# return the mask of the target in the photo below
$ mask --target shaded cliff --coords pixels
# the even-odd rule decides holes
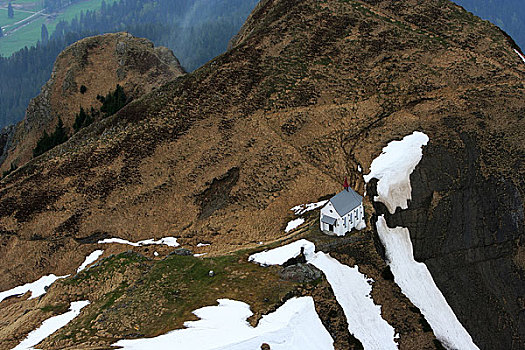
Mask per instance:
[[[478,135],[462,133],[457,136],[461,141],[453,147],[446,147],[431,142],[425,149],[423,159],[411,176],[412,190],[412,200],[408,210],[389,215],[383,206],[377,204],[378,211],[386,215],[389,226],[403,226],[409,228],[414,247],[415,259],[426,263],[437,284],[463,324],[470,329],[474,339],[480,339],[479,344],[488,349],[520,349],[525,346],[523,325],[524,319],[522,297],[525,293],[525,262],[523,253],[524,225],[523,189],[523,179],[514,179],[507,174],[483,176],[484,158],[497,156],[494,150],[481,150],[479,144]],[[519,171],[523,156],[518,154],[505,172],[512,173]],[[500,137],[494,137],[492,141],[498,143]],[[497,329],[497,332],[487,332],[487,329]]]

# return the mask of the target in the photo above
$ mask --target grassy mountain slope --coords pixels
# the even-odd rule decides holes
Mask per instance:
[[[481,348],[520,349],[525,341],[519,318],[525,263],[523,258],[524,138],[524,85],[525,66],[499,28],[481,20],[448,1],[267,0],[258,5],[228,51],[196,71],[167,84],[131,104],[112,117],[90,126],[81,134],[22,167],[1,182],[0,197],[1,253],[0,271],[4,277],[0,287],[7,288],[50,272],[66,274],[82,262],[83,254],[98,247],[95,242],[104,236],[135,240],[176,235],[184,247],[193,248],[201,241],[213,243],[205,251],[214,258],[281,239],[293,205],[314,201],[339,190],[342,177],[348,175],[354,188],[363,193],[364,187],[358,165],[365,170],[388,142],[418,130],[426,132],[431,139],[422,159],[432,160],[415,173],[414,187],[422,197],[414,200],[417,205],[408,217],[391,216],[389,220],[413,226],[416,258],[429,262],[430,270],[458,317]],[[413,334],[425,335],[413,310],[393,284],[380,275],[383,267],[370,222],[362,242],[335,248],[349,264],[363,261],[378,284],[373,297],[390,299],[382,305],[404,304],[398,308],[386,306],[401,335],[402,349],[432,347],[431,337],[412,344]],[[98,342],[126,332],[99,330]],[[68,288],[57,286],[56,293],[72,298],[78,292],[66,293]],[[465,210],[472,207],[471,215],[451,215]],[[129,292],[122,291],[113,298],[126,298]],[[89,295],[93,301],[107,292]],[[469,229],[479,224],[489,230]],[[114,288],[121,280],[104,284]],[[497,216],[488,223],[486,213]],[[375,213],[368,202],[367,215]]]

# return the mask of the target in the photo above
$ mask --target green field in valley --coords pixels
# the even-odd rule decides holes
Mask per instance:
[[[12,2],[15,15],[13,19],[8,18],[7,13],[8,2],[4,0],[0,0],[0,26],[2,26],[5,36],[0,39],[0,55],[6,57],[26,46],[29,47],[35,45],[41,37],[41,27],[43,23],[47,26],[50,36],[55,29],[56,25],[62,20],[70,21],[83,11],[94,10],[100,8],[103,0],[86,0],[78,2],[61,9],[59,12],[51,14],[38,13],[42,8],[42,0],[15,0]],[[106,0],[107,5],[117,0]]]

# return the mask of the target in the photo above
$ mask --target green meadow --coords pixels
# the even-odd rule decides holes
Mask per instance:
[[[41,28],[42,24],[46,25],[50,36],[54,31],[56,26],[61,20],[70,21],[83,11],[94,10],[99,9],[103,0],[86,0],[75,3],[50,16],[40,16],[27,22],[24,22],[14,26],[14,24],[32,15],[33,10],[37,11],[41,9],[41,0],[17,0],[13,2],[15,18],[11,19],[7,18],[7,2],[3,1],[0,2],[0,26],[5,27],[3,32],[8,34],[0,39],[0,55],[6,57],[26,46],[28,47],[36,45],[41,36]],[[110,4],[117,0],[106,0],[106,4]]]

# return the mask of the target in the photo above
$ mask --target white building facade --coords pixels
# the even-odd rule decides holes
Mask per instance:
[[[343,236],[345,235],[355,228],[359,230],[363,229],[366,225],[364,217],[363,197],[350,188],[347,188],[331,198],[325,206],[321,209],[320,218],[320,229],[325,233],[331,235]]]

